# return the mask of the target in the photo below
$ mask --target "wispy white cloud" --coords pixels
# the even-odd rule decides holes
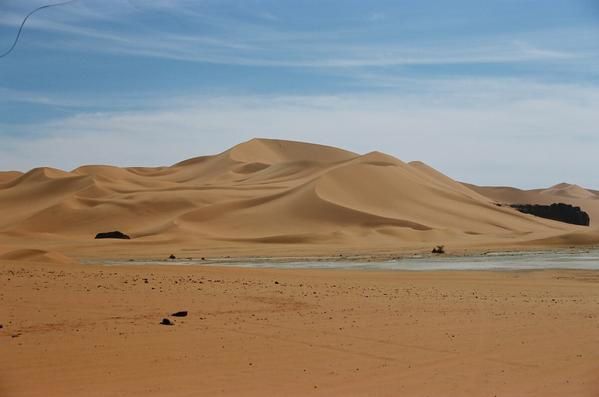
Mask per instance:
[[[539,61],[560,61],[584,58],[588,55],[571,48],[552,48],[546,43],[540,44],[519,35],[512,37],[482,37],[466,39],[462,38],[457,42],[450,40],[428,42],[422,39],[415,44],[407,42],[361,42],[357,39],[362,33],[361,28],[324,31],[285,30],[266,24],[259,24],[208,14],[196,5],[193,9],[189,3],[177,1],[150,2],[143,7],[161,7],[171,14],[193,19],[193,26],[206,26],[210,28],[180,32],[166,28],[138,23],[132,16],[131,7],[109,1],[99,6],[81,6],[71,7],[65,12],[38,16],[30,22],[28,28],[68,36],[72,40],[63,40],[61,36],[52,37],[40,36],[32,39],[36,45],[75,50],[152,57],[204,63],[275,67],[314,68],[337,68],[382,67],[410,65],[516,63]],[[21,18],[14,12],[0,15],[0,24],[15,26]],[[107,24],[89,23],[98,19],[111,22]],[[373,13],[374,18],[381,18],[382,13]]]

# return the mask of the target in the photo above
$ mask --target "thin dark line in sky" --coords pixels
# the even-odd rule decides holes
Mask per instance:
[[[8,55],[14,50],[18,42],[22,32],[24,26],[29,17],[35,13],[43,9],[53,7],[64,5],[74,2],[78,0],[70,0],[62,2],[51,4],[44,5],[37,8],[27,14],[23,20],[18,30],[17,34],[13,43],[11,47],[4,53],[0,54],[0,58],[6,57]]]

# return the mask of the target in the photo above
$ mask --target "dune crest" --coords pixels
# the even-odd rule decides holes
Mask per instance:
[[[577,185],[573,184],[564,183],[560,183],[551,187],[543,190],[539,193],[578,199],[584,199],[597,198],[594,193]]]
[[[340,149],[328,146],[300,142],[269,139],[262,139],[256,138],[240,144],[227,151],[231,159],[239,162],[248,163],[256,162],[270,164],[284,163],[302,161],[310,161],[326,163],[338,162],[351,159],[357,154]]]

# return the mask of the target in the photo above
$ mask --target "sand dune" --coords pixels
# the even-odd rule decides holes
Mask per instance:
[[[594,193],[575,184],[560,183],[551,187],[547,189],[542,190],[538,193],[558,196],[567,197],[575,199],[599,199]]]
[[[32,262],[48,264],[65,264],[74,263],[74,260],[60,253],[36,249],[17,249],[0,254],[0,261],[23,262]]]
[[[23,175],[23,173],[16,171],[0,171],[0,184],[8,182],[22,175]]]
[[[559,185],[542,191],[526,192],[505,188],[482,188],[460,184],[421,162],[405,163],[394,157],[378,152],[361,155],[332,147],[298,142],[262,139],[253,139],[217,155],[193,158],[168,167],[142,168],[122,168],[104,165],[83,166],[69,172],[50,168],[40,168],[24,173],[0,173],[0,235],[14,243],[22,244],[25,239],[35,248],[48,243],[70,248],[74,255],[83,242],[86,248],[128,245],[130,253],[147,254],[147,245],[178,247],[248,247],[266,252],[275,246],[284,244],[309,245],[322,252],[343,247],[380,249],[423,248],[436,243],[450,243],[456,246],[501,245],[555,238],[561,235],[576,235],[587,232],[583,228],[524,215],[510,208],[497,206],[495,202],[554,202],[558,196],[576,202],[582,200],[593,215],[599,216],[599,200],[593,192],[576,186]],[[120,230],[134,237],[130,242],[92,242],[96,232]],[[596,200],[598,206],[591,208],[586,202]],[[580,241],[594,240],[588,236]]]

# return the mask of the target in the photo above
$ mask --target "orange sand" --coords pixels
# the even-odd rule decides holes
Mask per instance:
[[[0,269],[0,367],[0,396],[82,396],[311,395],[400,396],[599,396],[599,273],[582,271],[502,272],[373,272],[282,270],[186,267],[105,267],[2,262]],[[189,310],[189,317],[175,320],[172,327],[157,324],[164,317],[177,310]]]

